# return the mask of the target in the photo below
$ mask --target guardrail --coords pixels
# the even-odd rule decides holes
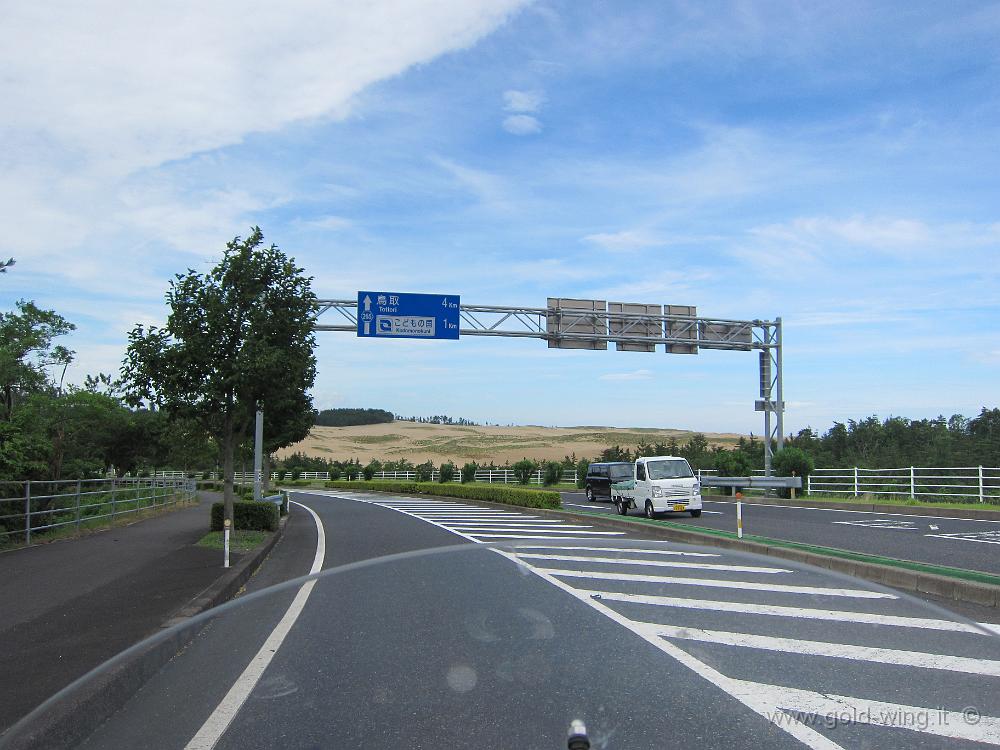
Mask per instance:
[[[973,502],[1000,501],[1000,468],[978,466],[974,467],[916,467],[867,469],[856,467],[849,469],[817,469],[807,478],[806,495],[819,494],[874,495],[907,497],[911,499],[952,500],[963,502]]]
[[[490,483],[517,484],[518,482],[512,469],[479,469],[476,473],[475,481]],[[376,471],[372,478],[405,481],[416,481],[417,471]],[[298,479],[306,480],[329,481],[331,477],[330,472],[298,472]],[[241,483],[253,483],[255,476],[252,472],[243,473],[238,472],[234,474],[234,482]],[[575,483],[577,475],[576,470],[563,470],[560,482],[565,483]],[[544,471],[540,469],[531,476],[530,484],[544,485]],[[431,481],[435,482],[439,481],[440,473],[437,468],[431,471]],[[452,482],[461,483],[461,475],[457,467]],[[271,481],[279,481],[279,472],[271,472]],[[290,480],[293,472],[285,471],[284,478]]]
[[[32,534],[74,525],[78,531],[83,524],[102,519],[109,519],[138,512],[148,508],[169,506],[181,501],[193,499],[196,491],[195,479],[151,478],[126,478],[24,481],[15,482],[7,481],[0,482],[0,542],[23,540],[25,544],[31,544]]]

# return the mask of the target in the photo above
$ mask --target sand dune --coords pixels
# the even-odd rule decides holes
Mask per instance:
[[[568,455],[578,458],[594,458],[605,448],[615,444],[632,449],[640,442],[668,442],[672,436],[682,445],[692,433],[684,430],[635,428],[579,427],[556,428],[532,426],[494,427],[423,424],[401,421],[391,423],[345,427],[315,427],[304,441],[278,452],[280,458],[295,452],[336,460],[358,459],[364,464],[372,459],[397,460],[404,458],[416,464],[429,460],[437,464],[450,460],[459,464],[471,461],[502,464],[528,458],[539,460],[556,460]],[[705,434],[711,445],[731,446],[740,438],[739,434]]]

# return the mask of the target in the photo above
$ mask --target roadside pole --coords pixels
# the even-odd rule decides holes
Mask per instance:
[[[227,518],[224,521],[224,568],[230,568],[230,536],[231,520]]]
[[[262,501],[262,458],[263,436],[263,419],[264,415],[262,406],[258,406],[256,414],[255,431],[254,466],[254,484],[253,497],[255,501]]]
[[[742,539],[743,535],[742,508],[742,502],[737,500],[737,505],[736,509],[737,515],[737,532],[738,538]]]

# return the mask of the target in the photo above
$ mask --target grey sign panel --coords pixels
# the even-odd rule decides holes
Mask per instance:
[[[664,326],[664,333],[666,338],[677,338],[690,340],[692,344],[666,344],[666,353],[691,354],[698,354],[698,348],[697,342],[698,336],[697,306],[673,305],[664,305],[664,316],[684,316],[686,319],[676,320],[666,320]]]
[[[638,337],[656,339],[660,339],[660,317],[662,313],[662,306],[653,304],[608,302],[608,322],[610,335],[620,334],[624,337]],[[628,351],[651,352],[655,351],[655,343],[648,343],[624,341],[616,341],[616,350],[621,351]],[[645,320],[631,316],[650,316],[653,318]],[[623,313],[628,316],[616,316],[615,313]]]
[[[755,401],[755,411],[760,412],[768,411],[773,412],[778,411],[778,402],[769,400],[759,399]],[[783,412],[785,408],[785,402],[781,402],[781,408]]]
[[[718,323],[711,323],[703,322],[700,334],[701,345],[705,348],[719,348],[751,350],[752,346],[752,324],[748,322]],[[712,344],[728,344],[724,347],[717,347]]]
[[[559,298],[547,298],[546,335],[549,348],[607,350],[606,302],[602,300],[586,300]],[[599,315],[591,314],[598,311]],[[565,338],[568,333],[571,338]]]
[[[760,378],[760,394],[763,399],[768,399],[770,396],[772,383],[771,357],[769,352],[765,351],[761,351],[759,356]]]

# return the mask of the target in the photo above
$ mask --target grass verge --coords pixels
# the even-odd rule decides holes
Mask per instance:
[[[895,567],[993,585],[1000,586],[1000,576],[982,572],[923,563],[816,545],[795,542],[748,534],[744,534],[741,541],[749,541],[776,547],[799,550],[832,557]],[[634,517],[629,517],[629,521],[657,526],[663,526],[694,533],[736,540],[739,536],[734,532],[702,527],[694,527],[683,523]],[[588,511],[584,511],[580,514],[598,517],[606,517],[606,514]]]
[[[251,530],[237,530],[230,533],[230,551],[235,552],[246,552],[255,548],[265,541],[268,536],[267,532]],[[219,550],[224,550],[224,531],[214,531],[208,533],[197,542],[198,546]]]
[[[559,493],[555,491],[526,489],[507,485],[487,484],[455,484],[382,481],[378,480],[366,481],[337,481],[324,482],[326,489],[347,489],[431,495],[500,503],[524,507],[557,509],[562,508]]]

